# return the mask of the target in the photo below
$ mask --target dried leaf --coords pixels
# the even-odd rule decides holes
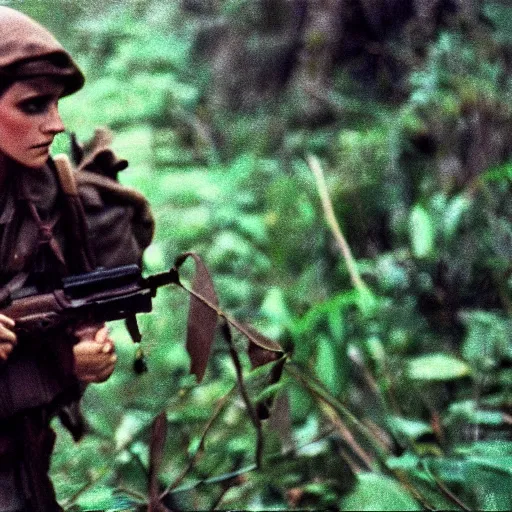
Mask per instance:
[[[274,352],[279,354],[274,360],[281,356],[284,352],[281,346],[276,342],[265,336],[251,326],[243,324],[231,319],[228,319],[229,323],[247,337],[249,341],[253,343],[257,346],[268,351]]]
[[[229,323],[237,329],[249,339],[248,354],[253,369],[260,366],[282,359],[279,363],[275,365],[270,374],[268,380],[269,386],[278,382],[281,376],[285,361],[284,352],[282,348],[279,344],[262,334],[251,326],[241,324],[231,319],[228,319]],[[255,408],[257,416],[261,420],[269,418],[273,400],[271,397],[255,404]]]
[[[248,349],[248,355],[252,365],[252,369],[269,363],[275,361],[279,358],[282,353],[271,351],[260,346],[250,341]]]
[[[178,256],[175,263],[175,268],[178,269],[186,260],[189,256],[194,259],[196,266],[196,272],[192,286],[192,290],[206,300],[212,307],[204,303],[196,297],[191,296],[187,327],[187,335],[186,348],[191,360],[191,367],[190,372],[196,376],[199,383],[203,379],[206,369],[214,337],[218,314],[216,310],[218,306],[218,300],[214,288],[212,280],[204,264],[197,254],[189,252]]]
[[[168,509],[161,504],[159,496],[159,490],[158,473],[161,465],[167,433],[167,422],[165,412],[161,412],[155,419],[152,425],[151,430],[150,458],[149,465],[149,503],[148,512],[164,512]]]

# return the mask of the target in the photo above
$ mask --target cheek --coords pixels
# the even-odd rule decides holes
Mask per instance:
[[[0,148],[7,149],[22,146],[25,138],[29,137],[32,129],[32,125],[26,117],[24,117],[0,110]],[[10,146],[6,148],[5,146]]]

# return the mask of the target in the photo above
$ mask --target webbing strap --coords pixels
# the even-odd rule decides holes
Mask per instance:
[[[67,220],[69,230],[70,239],[73,243],[71,249],[75,254],[77,261],[68,263],[79,263],[80,268],[72,270],[76,273],[93,271],[95,267],[93,254],[88,237],[86,216],[78,193],[78,189],[72,165],[67,155],[59,154],[54,159],[58,179],[66,200],[68,212],[70,216]]]
[[[57,172],[58,178],[62,189],[64,193],[69,196],[78,196],[78,191],[74,174],[71,163],[66,154],[60,154],[54,157],[54,161]]]

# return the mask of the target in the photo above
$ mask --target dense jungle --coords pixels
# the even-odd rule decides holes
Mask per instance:
[[[80,141],[90,140],[96,127],[109,126],[114,135],[113,148],[131,164],[118,178],[150,199],[157,222],[156,238],[144,257],[145,275],[169,269],[179,254],[192,250],[203,258],[214,282],[222,313],[254,328],[283,347],[269,363],[255,366],[249,339],[234,328],[232,338],[219,328],[202,382],[189,374],[190,359],[185,348],[189,294],[175,285],[158,292],[153,312],[139,317],[149,372],[138,376],[131,368],[136,351],[122,323],[112,325],[120,361],[108,382],[88,387],[83,402],[88,434],[79,444],[56,422],[59,437],[51,471],[61,504],[68,510],[366,510],[512,510],[512,3],[505,0],[90,0],[12,0],[4,3],[27,13],[52,30],[83,68],[88,83],[80,93],[60,102],[64,122]],[[69,135],[59,135],[52,152],[70,152]],[[183,286],[193,281],[194,267],[183,264]]]

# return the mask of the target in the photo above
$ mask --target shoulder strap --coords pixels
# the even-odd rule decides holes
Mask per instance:
[[[54,161],[57,172],[58,179],[60,184],[61,188],[65,195],[70,196],[78,196],[78,191],[74,174],[71,163],[67,155],[63,154],[59,154],[54,157]]]
[[[73,273],[88,272],[94,270],[95,266],[95,260],[89,240],[85,213],[79,195],[73,168],[68,157],[62,153],[54,157],[54,161],[58,180],[66,202],[66,209],[69,216],[66,220],[68,238],[71,242],[70,249],[73,261],[69,262],[69,266]]]

